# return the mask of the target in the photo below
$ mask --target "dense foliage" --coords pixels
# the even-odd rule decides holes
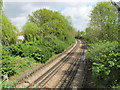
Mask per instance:
[[[22,58],[18,56],[14,57],[16,56],[12,56],[8,55],[6,56],[8,57],[3,60],[2,61],[2,74],[4,75],[8,75],[8,77],[15,75],[18,75],[19,73],[24,71],[25,70],[27,69],[25,68],[30,68],[31,67],[34,62],[35,64],[35,61],[34,60],[30,60],[30,57],[29,59],[27,58]]]
[[[75,37],[77,39],[84,39],[85,37],[86,32],[84,31],[77,31]]]
[[[34,41],[39,40],[40,36],[40,32],[38,27],[35,23],[29,22],[25,24],[23,28],[25,35],[24,34],[25,41],[29,41],[28,42],[30,41]]]
[[[19,56],[22,57],[27,57],[32,58],[38,62],[44,63],[51,58],[53,54],[57,54],[63,52],[68,46],[74,42],[74,40],[64,42],[60,40],[59,40],[53,36],[46,36],[46,37],[38,41],[34,42],[27,42],[23,44],[19,44],[8,46],[3,46],[2,56],[3,62],[3,66],[2,70],[3,74],[7,74],[6,73],[10,76],[15,74],[16,70],[16,68],[13,68],[17,65],[13,64],[16,62],[13,57]]]
[[[6,16],[3,11],[1,11],[2,14],[0,15],[0,20],[2,20],[2,22],[0,22],[0,24],[2,26],[2,28],[0,28],[0,32],[2,32],[0,33],[0,39],[2,40],[2,45],[11,45],[11,44],[16,44],[17,41],[17,34],[16,34],[18,31],[17,27],[15,27],[14,25],[12,25],[11,21]],[[3,36],[1,37],[1,36]],[[1,38],[2,38],[2,39]]]
[[[6,73],[8,76],[11,76],[17,73],[17,70],[15,62],[18,62],[16,58],[18,56],[24,58],[22,57],[27,57],[32,58],[38,62],[44,63],[51,58],[53,54],[57,54],[60,53],[65,50],[68,46],[74,42],[74,40],[71,36],[70,38],[70,33],[73,33],[68,31],[74,31],[72,27],[64,16],[60,15],[60,13],[51,11],[49,10],[44,9],[42,10],[38,10],[33,13],[33,16],[29,16],[29,22],[27,22],[23,28],[25,35],[24,34],[25,39],[25,43],[22,43],[16,44],[17,37],[15,36],[17,35],[15,31],[17,30],[15,26],[13,26],[9,19],[8,19],[3,12],[2,17],[2,44],[5,45],[9,45],[11,46],[3,46],[2,55],[2,72],[5,76]],[[12,43],[14,45],[11,45]],[[22,64],[21,62],[22,66],[24,63]],[[18,64],[17,66],[19,66]],[[36,21],[37,20],[39,21]],[[33,22],[34,21],[36,22]],[[63,40],[65,41],[62,41]]]
[[[90,17],[91,17],[90,26],[86,29],[86,33],[87,39],[90,41],[88,42],[93,42],[101,40],[111,41],[118,40],[118,29],[119,31],[117,24],[117,11],[115,7],[109,2],[102,2],[98,4],[93,10]]]
[[[24,27],[23,28],[23,29],[25,33],[25,41],[33,41],[38,40],[42,37],[44,37],[48,35],[52,35],[57,37],[58,39],[62,40],[66,40],[70,39],[74,37],[74,31],[75,31],[74,29],[66,17],[65,17],[58,12],[45,9],[40,9],[32,13],[32,15],[29,15],[29,17],[28,21]]]
[[[74,29],[66,17],[65,17],[58,12],[45,9],[41,9],[32,13],[32,15],[29,15],[29,19],[23,27],[24,34],[24,38],[25,38],[23,43],[18,42],[17,35],[17,29],[6,16],[2,10],[2,13],[0,18],[2,21],[2,23],[0,22],[2,29],[0,29],[1,35],[0,40],[2,37],[2,50],[0,49],[2,52],[2,74],[5,75],[7,74],[9,77],[14,75],[18,73],[17,68],[23,69],[22,67],[26,68],[29,63],[29,61],[26,61],[24,58],[28,57],[30,59],[37,62],[44,63],[51,58],[54,54],[58,54],[62,52],[73,43],[74,43]],[[2,3],[0,3],[0,9],[2,9]]]
[[[98,88],[99,86],[99,88],[103,86],[109,87],[112,86],[116,85],[120,82],[120,78],[119,76],[120,72],[119,68],[120,70],[120,50],[118,48],[118,42],[102,42],[104,43],[99,43],[91,44],[87,52],[87,59],[93,60],[91,61],[93,62],[92,66],[93,64],[92,68],[93,72],[92,70],[93,73],[92,74],[95,81],[97,85]]]
[[[84,36],[87,41],[88,49],[86,56],[86,59],[92,61],[92,79],[94,80],[95,84],[96,87],[99,88],[110,87],[111,89],[114,85],[115,87],[120,85],[120,76],[119,78],[120,70],[119,72],[120,66],[120,58],[118,39],[118,31],[119,31],[117,23],[117,12],[114,6],[109,2],[99,2],[96,7],[92,10],[91,17],[90,15],[91,19],[90,24],[88,28],[86,28],[86,35]]]
[[[0,0],[0,43],[2,43],[2,45],[7,45],[16,44],[17,40],[18,41],[17,37],[17,33],[18,31],[17,27],[13,25],[9,19],[4,13],[2,10],[3,3],[2,0]]]
[[[24,42],[21,43],[22,39],[18,41],[18,36],[17,38],[18,32],[18,30],[16,26],[14,26],[4,13],[2,10],[3,3],[2,0],[0,0],[0,66],[2,66],[1,70],[2,74],[0,72],[0,76],[4,75],[6,75],[9,77],[16,75],[20,75],[19,74],[27,69],[29,69],[35,65],[36,67],[36,64],[44,63],[50,59],[53,55],[58,54],[62,52],[71,45],[75,41],[74,39],[74,35],[75,29],[72,27],[71,22],[68,21],[68,18],[65,17],[58,12],[45,9],[41,9],[34,12],[33,13],[32,15],[29,15],[29,19],[23,27],[24,39],[25,37]],[[12,83],[9,81],[10,82],[6,82],[2,83],[2,87],[7,88],[11,86],[9,85],[12,85],[13,81],[12,82]],[[0,83],[1,85],[1,80]],[[0,88],[1,90],[1,86]]]

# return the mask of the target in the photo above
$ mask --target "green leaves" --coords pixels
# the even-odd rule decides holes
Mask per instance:
[[[36,37],[34,38],[40,37],[44,37],[48,35],[53,35],[57,37],[57,38],[61,40],[65,40],[72,39],[74,36],[75,29],[72,26],[66,17],[63,16],[58,12],[45,9],[39,9],[32,13],[32,15],[29,15],[29,19],[27,24],[26,22],[26,24],[23,28],[23,29],[26,33],[25,34],[25,41],[36,41],[32,38]],[[34,29],[32,30],[30,29],[32,29],[32,25],[33,23]],[[35,37],[34,34],[35,33],[36,35]],[[37,29],[35,29],[36,28],[37,26]],[[30,24],[31,22],[31,26]],[[34,31],[36,32],[34,32],[33,31]]]
[[[0,54],[2,61],[2,74],[5,75],[7,74],[10,77],[15,75],[18,74],[23,71],[27,68],[30,68],[33,63],[34,65],[34,60],[36,62],[44,63],[51,58],[53,54],[58,54],[62,52],[70,45],[74,42],[75,42],[74,36],[75,30],[69,21],[68,18],[65,17],[58,12],[45,9],[41,9],[36,11],[31,14],[33,15],[29,15],[29,19],[27,23],[22,28],[24,32],[24,38],[25,38],[23,43],[16,44],[16,42],[20,42],[17,38],[18,29],[16,28],[6,16],[2,10],[1,12],[2,7],[2,3],[0,0],[0,12],[3,14],[0,14],[0,26],[2,26],[2,29],[0,29],[0,41],[2,38],[2,46],[3,44],[2,50],[0,49],[2,52],[2,55]],[[29,59],[27,60],[24,58],[28,57]]]
[[[40,31],[38,27],[35,23],[29,22],[25,24],[23,28],[23,30],[25,34],[24,33],[25,41],[31,42],[29,41],[34,41],[39,40],[40,36]]]
[[[89,27],[86,29],[86,37],[89,41],[90,42],[99,42],[100,40],[104,41],[102,40],[113,41],[118,40],[118,29],[119,31],[117,24],[117,15],[116,11],[117,12],[115,7],[109,2],[99,2],[97,5],[92,11],[90,18],[91,18]]]
[[[20,44],[8,46],[6,47],[7,46],[3,46],[3,54],[2,59],[7,59],[7,58],[9,55],[14,56],[27,57],[31,57],[35,59],[37,61],[42,62],[42,60],[46,62],[53,54],[56,54],[60,53],[66,49],[71,43],[72,42],[68,43],[70,42],[64,42],[60,40],[59,40],[56,38],[52,36],[48,37],[45,37],[45,39],[38,39],[41,41],[31,42],[27,42],[23,44]]]
[[[10,20],[6,17],[3,11],[2,10],[2,14],[0,14],[0,19],[2,19],[2,23],[1,21],[0,24],[2,27],[2,29],[0,29],[0,32],[2,32],[2,36],[1,34],[2,37],[1,36],[0,38],[2,38],[2,46],[3,45],[7,45],[16,44],[17,40],[17,34],[16,34],[18,31],[17,27],[16,27],[13,25],[12,24]]]
[[[19,44],[8,46],[3,46],[2,51],[2,72],[4,75],[7,74],[10,76],[12,76],[18,73],[18,69],[21,69],[25,67],[25,68],[30,66],[31,65],[29,64],[31,60],[30,60],[31,58],[35,59],[31,61],[36,61],[42,63],[44,63],[51,58],[53,54],[58,54],[65,50],[66,48],[74,42],[74,40],[64,42],[60,40],[59,40],[54,36],[47,36],[44,38],[38,40],[40,41],[32,42],[27,42],[23,44]],[[27,62],[21,58],[29,57],[29,60]],[[28,64],[29,66],[27,66]]]
[[[88,49],[86,57],[87,59],[92,60],[93,64],[92,65],[92,73],[94,77],[94,79],[96,82],[97,83],[105,82],[108,86],[116,85],[119,82],[115,82],[113,81],[118,80],[120,79],[119,75],[120,71],[119,72],[120,66],[120,50],[118,48],[118,42],[114,41],[115,42],[109,42],[97,43],[91,44],[89,48]]]
[[[8,56],[6,61],[5,58],[2,62],[2,74],[5,75],[7,74],[9,76],[16,74],[16,72],[15,74],[16,68],[14,68],[15,66],[14,62],[14,58],[9,56]]]
[[[112,67],[116,64],[112,61],[109,61],[107,62],[111,65],[108,66]]]
[[[86,56],[88,60],[92,60],[92,75],[97,87],[102,88],[99,86],[110,87],[114,86],[120,83],[117,82],[120,82],[120,76],[118,75],[120,72],[120,66],[119,68],[120,62],[120,51],[118,48],[118,33],[119,29],[117,23],[117,12],[115,7],[109,2],[99,2],[92,11],[91,14],[90,18],[91,18],[89,27],[87,29],[86,27],[86,32],[85,39],[87,40],[88,48]]]

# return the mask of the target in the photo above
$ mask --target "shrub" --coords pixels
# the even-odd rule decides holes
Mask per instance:
[[[117,85],[120,80],[119,74],[120,72],[120,52],[119,52],[120,50],[118,48],[118,42],[114,41],[115,42],[106,42],[93,44],[89,45],[90,47],[88,49],[87,56],[86,58],[90,60],[92,60],[92,71],[93,77],[96,82],[96,85],[100,87],[101,83],[102,83],[103,86],[112,87],[113,85]]]
[[[27,42],[23,44],[20,44],[8,46],[4,46],[3,48],[3,52],[2,59],[6,59],[10,56],[14,56],[27,57],[31,57],[35,59],[37,61],[42,62],[40,63],[45,63],[53,54],[57,54],[62,52],[63,51],[74,41],[71,40],[70,42],[70,40],[65,42],[57,39],[57,38],[53,36],[52,35],[50,39],[50,36],[46,36],[45,38],[41,38],[41,40],[33,42]]]
[[[6,59],[2,60],[2,74],[4,75],[8,74],[6,75],[11,76],[15,75],[17,70],[16,71],[14,60],[15,62],[15,58],[10,56],[9,55]]]
[[[5,75],[7,74],[9,77],[15,75],[19,74],[20,72],[25,70],[27,68],[31,67],[34,62],[33,60],[29,60],[26,58],[22,58],[18,56],[14,57],[12,56],[8,56],[6,59],[2,60],[2,74]]]
[[[31,61],[30,60],[26,62],[26,61],[21,58],[23,58],[27,57],[32,58],[36,61],[42,63],[44,63],[51,58],[53,54],[57,54],[62,52],[63,51],[70,45],[71,41],[66,41],[66,42],[59,40],[53,36],[51,38],[49,37],[42,38],[38,41],[32,42],[28,42],[14,45],[8,46],[3,46],[2,51],[2,64],[3,64],[2,68],[2,72],[4,75],[7,74],[10,76],[12,76],[19,73],[19,68],[29,67],[30,66],[29,64],[31,63],[27,64],[27,63]]]

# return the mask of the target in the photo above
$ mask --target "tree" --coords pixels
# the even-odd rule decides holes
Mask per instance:
[[[24,35],[25,41],[35,41],[39,39],[40,37],[40,32],[38,27],[35,23],[29,22],[25,24],[23,28],[24,32]]]
[[[90,29],[91,28],[93,33],[89,35],[91,35],[91,37],[94,33],[94,38],[97,38],[101,40],[107,40],[111,41],[119,39],[118,38],[118,32],[117,21],[117,17],[116,8],[109,2],[100,2],[93,10],[90,17],[91,17],[90,25]]]
[[[83,39],[85,35],[85,32],[83,31],[79,31],[79,29],[76,35],[76,38],[81,39]]]
[[[72,26],[69,22],[67,18],[63,16],[58,12],[45,9],[40,9],[32,13],[32,15],[29,15],[29,20],[27,21],[34,23],[38,26],[39,30],[38,32],[40,36],[45,37],[47,35],[53,35],[57,37],[58,39],[62,40],[66,40],[70,38],[71,38],[71,33],[75,32],[74,31],[74,28]]]
[[[119,86],[120,79],[118,75],[120,73],[119,70],[120,66],[119,57],[119,52],[118,45],[119,47],[118,38],[118,29],[119,31],[117,24],[117,17],[116,8],[109,2],[99,2],[96,7],[92,10],[91,17],[90,15],[91,19],[90,24],[88,28],[86,28],[86,38],[88,41],[88,46],[86,56],[86,60],[88,60],[91,62],[92,66],[91,65],[92,71],[92,76],[91,76],[95,83],[94,84],[95,88],[103,87],[108,88],[114,88],[118,85],[119,88],[120,84]]]
[[[17,40],[17,34],[16,34],[18,31],[17,27],[13,25],[12,25],[11,21],[7,18],[3,11],[2,12],[2,16],[1,14],[0,19],[3,21],[1,22],[0,23],[2,27],[2,29],[0,29],[0,32],[3,32],[1,33],[0,34],[2,34],[0,38],[2,38],[2,45],[7,45],[16,44]]]
[[[13,26],[11,22],[6,16],[2,10],[3,3],[2,0],[0,0],[0,43],[2,40],[2,45],[8,45],[15,44],[17,40],[17,36],[16,33],[18,30],[16,26],[15,28],[14,24]]]

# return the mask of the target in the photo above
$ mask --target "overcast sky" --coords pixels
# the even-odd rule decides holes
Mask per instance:
[[[3,10],[7,16],[12,22],[15,26],[16,25],[20,30],[22,27],[26,22],[28,17],[27,16],[33,12],[38,9],[42,9],[45,8],[47,9],[61,12],[62,15],[67,16],[71,16],[72,20],[72,22],[73,26],[77,29],[75,30],[85,30],[85,29],[88,25],[90,18],[89,19],[90,12],[96,5],[99,1],[110,1],[108,0],[3,0],[4,3]],[[118,1],[120,0],[116,0]]]

